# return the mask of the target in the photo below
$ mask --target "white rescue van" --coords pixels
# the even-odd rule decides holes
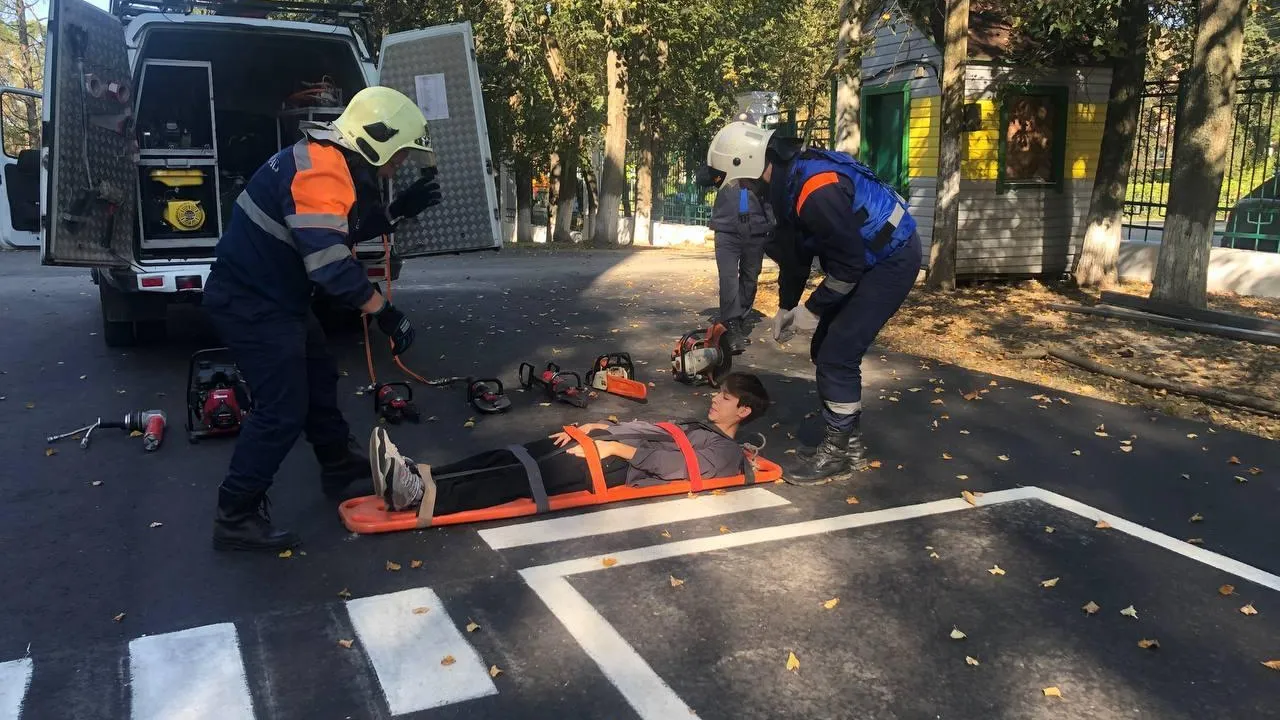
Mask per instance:
[[[218,242],[239,192],[258,167],[277,151],[299,140],[299,121],[332,119],[342,112],[344,102],[366,86],[380,84],[402,91],[424,108],[439,170],[443,202],[402,225],[392,239],[392,279],[405,258],[501,248],[495,177],[470,23],[460,23],[388,35],[373,49],[369,40],[367,11],[359,6],[287,1],[161,0],[113,0],[110,13],[79,0],[51,0],[45,74],[43,145],[40,156],[39,229],[43,264],[87,267],[99,289],[105,342],[114,347],[162,335],[169,303],[198,302]],[[356,247],[371,279],[381,280],[386,263],[380,239]],[[388,198],[412,181],[417,168],[407,167],[385,190]],[[283,14],[306,21],[276,19]]]

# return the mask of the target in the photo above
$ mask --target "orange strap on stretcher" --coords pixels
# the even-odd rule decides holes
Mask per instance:
[[[602,461],[597,450],[595,442],[585,433],[575,426],[565,426],[564,431],[583,448],[592,481],[592,493],[603,496],[607,491],[607,487],[602,466]]]
[[[655,423],[660,428],[670,434],[684,457],[690,485],[690,491],[695,493],[703,491],[703,483],[698,459],[694,450],[685,433],[677,426],[669,422]]]

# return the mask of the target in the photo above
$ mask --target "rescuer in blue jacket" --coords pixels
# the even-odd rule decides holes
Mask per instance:
[[[820,482],[838,478],[865,467],[868,461],[861,431],[861,359],[881,329],[901,307],[921,268],[922,252],[915,221],[900,194],[847,154],[816,149],[801,150],[797,140],[773,136],[773,132],[745,122],[732,122],[717,133],[708,151],[707,164],[725,174],[725,181],[735,178],[759,178],[770,185],[770,197],[779,225],[793,228],[797,262],[804,264],[818,257],[826,277],[805,302],[780,315],[775,324],[775,340],[791,329],[814,333],[809,353],[816,366],[817,387],[826,428],[822,442],[789,477],[799,483]]]
[[[390,232],[400,220],[415,216],[441,200],[433,166],[385,208],[381,201],[377,179],[388,178],[414,154],[434,165],[424,113],[407,96],[386,87],[369,87],[355,95],[339,118],[330,123],[306,123],[303,140],[273,156],[254,174],[236,202],[227,229],[219,241],[202,303],[250,388],[254,402],[239,435],[228,472],[220,487],[213,539],[216,549],[280,549],[298,544],[297,535],[271,526],[266,495],[277,469],[303,432],[320,463],[322,490],[338,498],[352,480],[368,478],[369,461],[356,442],[337,405],[337,368],[311,307],[313,291],[320,291],[366,314],[392,339],[393,353],[400,354],[412,344],[415,334],[406,316],[379,293],[352,254],[352,245]]]

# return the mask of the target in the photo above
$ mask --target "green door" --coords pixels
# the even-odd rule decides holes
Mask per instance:
[[[863,97],[862,130],[862,159],[882,180],[904,190],[907,178],[907,172],[905,152],[907,92],[903,89],[868,91]]]

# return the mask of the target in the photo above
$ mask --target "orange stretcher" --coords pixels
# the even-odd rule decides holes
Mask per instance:
[[[782,467],[744,448],[751,471],[731,477],[702,478],[695,452],[685,433],[673,423],[657,423],[658,427],[670,435],[683,455],[690,479],[671,481],[646,487],[616,486],[607,488],[600,458],[592,440],[575,426],[565,426],[564,431],[584,448],[592,483],[590,490],[547,496],[536,464],[521,445],[509,447],[526,469],[530,478],[532,498],[525,498],[486,508],[427,517],[423,510],[389,511],[382,496],[372,495],[351,499],[340,504],[339,513],[348,531],[363,534],[402,531],[438,526],[500,520],[603,504],[773,482],[782,478]],[[419,471],[429,472],[429,465],[419,464]]]

